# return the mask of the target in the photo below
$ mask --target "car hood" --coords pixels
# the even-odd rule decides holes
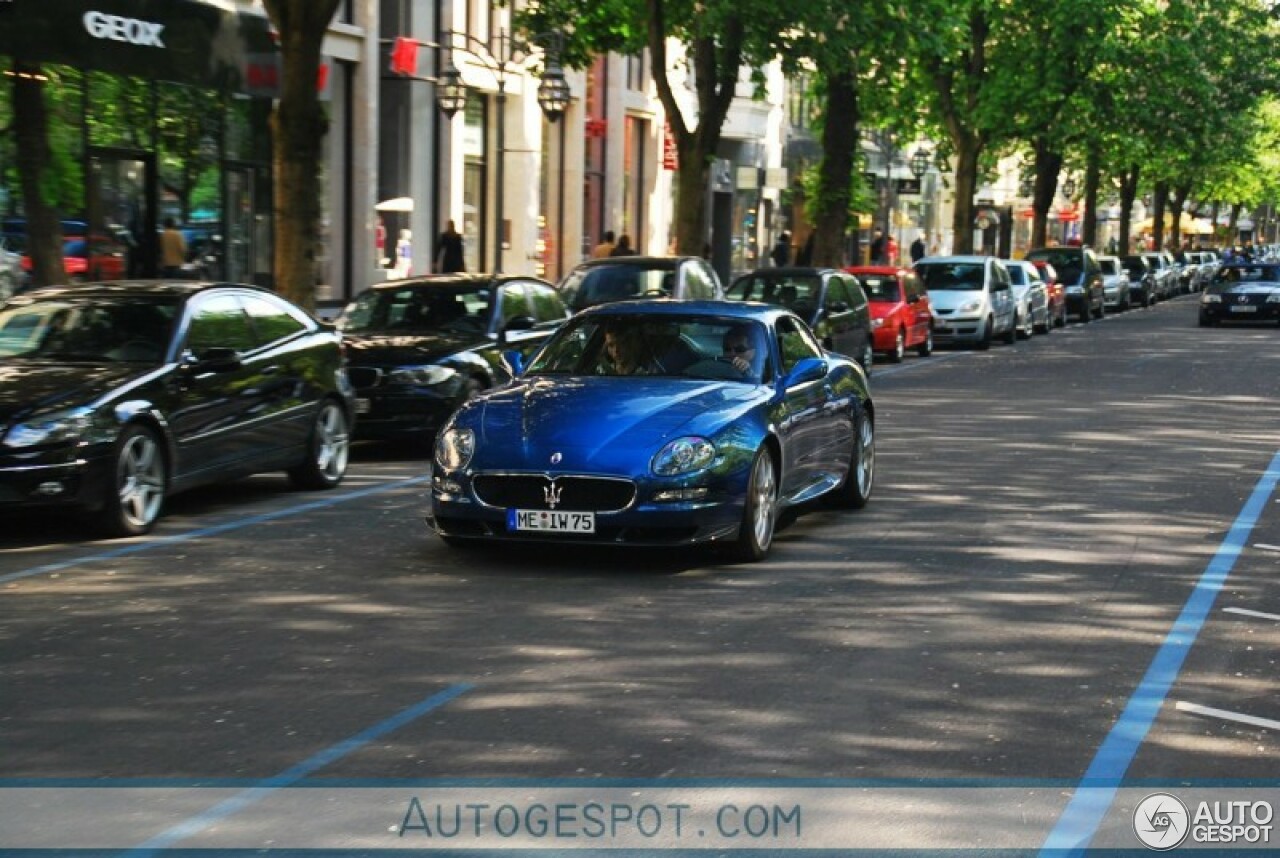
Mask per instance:
[[[945,290],[929,290],[929,299],[933,310],[955,310],[971,301],[984,299],[985,291],[980,289],[970,290]]]
[[[145,373],[135,365],[106,364],[94,365],[50,364],[12,360],[0,367],[0,424],[40,411],[87,404],[110,389],[119,386],[131,378]]]
[[[1207,291],[1212,294],[1229,295],[1268,295],[1273,293],[1280,292],[1280,284],[1261,282],[1246,282],[1227,285],[1213,285]]]
[[[441,332],[359,334],[344,333],[343,338],[347,346],[348,359],[351,366],[387,366],[429,363],[451,354],[493,342],[482,335]]]
[[[473,468],[549,469],[556,454],[555,470],[619,473],[648,469],[649,460],[666,442],[683,435],[712,435],[767,395],[767,389],[738,383],[657,378],[561,378],[531,377],[492,392],[469,404],[459,420],[477,433],[477,449]]]

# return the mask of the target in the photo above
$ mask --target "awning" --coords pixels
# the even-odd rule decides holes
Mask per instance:
[[[375,205],[375,210],[379,212],[393,212],[408,213],[414,211],[414,202],[412,198],[404,197],[390,199],[380,202]]]
[[[1213,225],[1206,219],[1193,217],[1188,212],[1183,212],[1179,221],[1179,232],[1183,234],[1205,235],[1213,233]],[[1134,225],[1133,229],[1137,232],[1152,232],[1154,228],[1154,219],[1148,217]],[[1166,212],[1163,219],[1166,231],[1172,229],[1172,218],[1170,213]]]

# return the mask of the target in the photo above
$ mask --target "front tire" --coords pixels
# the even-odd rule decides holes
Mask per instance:
[[[853,449],[851,453],[849,467],[843,483],[828,496],[832,506],[848,509],[860,509],[866,506],[870,499],[874,484],[875,467],[874,424],[865,409],[859,407],[855,421]]]
[[[901,327],[898,331],[893,349],[890,351],[888,356],[891,363],[900,363],[904,358],[906,349],[905,342],[905,332]]]
[[[771,545],[777,520],[777,476],[773,458],[767,448],[762,447],[757,452],[752,465],[738,538],[733,552],[736,559],[742,562],[758,562],[766,556]]]
[[[167,483],[167,465],[159,438],[152,430],[138,423],[126,427],[117,441],[115,449],[113,475],[109,482],[101,522],[102,530],[110,537],[123,537],[143,535],[150,531],[159,517],[164,502]]]
[[[302,462],[287,471],[288,475],[295,488],[321,490],[335,488],[341,481],[347,468],[350,446],[350,425],[345,411],[335,400],[325,400],[320,407],[308,441],[306,454]]]
[[[917,354],[921,357],[929,357],[933,352],[934,346],[932,330],[931,328],[926,331],[926,336],[924,340],[917,345]]]

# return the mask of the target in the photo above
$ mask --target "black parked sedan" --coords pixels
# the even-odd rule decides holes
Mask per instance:
[[[168,494],[206,483],[282,468],[299,487],[321,489],[336,487],[346,472],[353,401],[343,362],[340,334],[274,294],[251,286],[172,281],[162,283],[137,281],[42,288],[11,299],[0,311],[0,506],[67,506],[90,511],[109,536],[139,535],[152,529]]]
[[[1260,264],[1234,263],[1224,265],[1218,269],[1200,299],[1199,326],[1210,326],[1225,322],[1280,322],[1280,264]]]
[[[757,301],[783,306],[800,316],[810,327],[826,349],[856,360],[866,373],[871,373],[874,351],[870,309],[867,297],[858,279],[853,275],[833,269],[801,267],[761,269],[738,278],[725,293],[730,300]]]
[[[382,283],[364,292],[342,312],[336,323],[348,345],[350,379],[356,390],[357,438],[428,441],[453,410],[480,391],[511,381],[510,368],[503,362],[502,351],[515,349],[527,358],[570,315],[552,284],[530,277],[477,274],[448,274]]]

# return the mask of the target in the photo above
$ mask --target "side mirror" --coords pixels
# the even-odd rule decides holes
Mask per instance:
[[[786,376],[784,384],[788,388],[823,379],[828,371],[828,366],[825,360],[817,358],[802,358]]]
[[[525,366],[525,359],[523,354],[519,350],[510,349],[502,352],[502,358],[511,375],[515,377],[523,373]]]
[[[520,331],[524,331],[532,329],[536,325],[536,321],[533,317],[525,315],[516,316],[505,322],[502,328],[503,332]]]
[[[218,373],[232,371],[238,369],[242,366],[241,354],[236,349],[225,347],[210,347],[195,353],[187,352],[184,356],[183,364],[195,372],[212,373]]]
[[[912,294],[908,295],[906,300],[908,304],[916,304],[921,300],[921,296],[917,293]]]
[[[847,312],[849,309],[849,305],[843,301],[835,301],[830,308],[830,312],[839,313]]]

